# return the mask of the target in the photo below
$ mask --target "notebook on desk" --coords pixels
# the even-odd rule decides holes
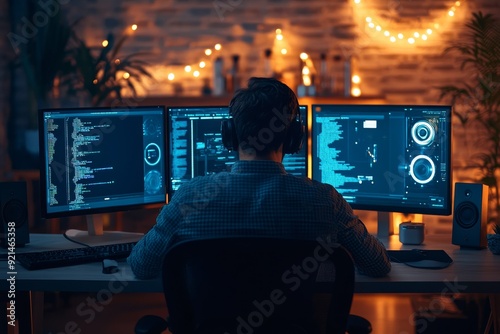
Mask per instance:
[[[411,250],[388,250],[387,252],[391,262],[399,263],[403,263],[410,266],[414,267],[430,269],[439,269],[448,267],[454,260],[443,250],[431,250],[413,249]]]

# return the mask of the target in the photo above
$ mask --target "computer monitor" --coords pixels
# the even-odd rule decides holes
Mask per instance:
[[[384,212],[394,212],[418,214],[447,215],[451,214],[452,200],[451,192],[452,174],[451,147],[451,116],[452,110],[450,106],[384,105],[319,105],[312,105],[312,178],[321,182],[331,184],[346,200],[354,209]]]
[[[229,171],[234,162],[238,160],[238,151],[228,151],[223,145],[221,133],[221,121],[229,117],[229,106],[180,106],[167,108],[169,131],[170,173],[170,182],[169,197],[173,194],[180,186],[197,176],[209,175],[223,171]],[[301,149],[298,153],[285,155],[283,162],[286,171],[291,174],[302,177],[307,177],[307,164],[308,152],[306,135]],[[300,112],[302,120],[307,130],[307,106],[300,106]]]
[[[45,109],[39,111],[39,121],[41,188],[41,214],[45,218],[86,215],[91,223],[100,224],[97,219],[99,214],[146,207],[155,204],[164,204],[166,200],[167,183],[166,116],[165,108],[160,106],[146,107],[137,107]],[[88,233],[102,234],[102,226],[91,226]]]

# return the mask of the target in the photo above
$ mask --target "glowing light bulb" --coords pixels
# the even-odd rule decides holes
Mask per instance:
[[[401,33],[400,33],[397,35],[399,39],[403,39],[404,37],[405,36]]]
[[[135,31],[136,31],[138,27],[137,24],[133,24],[131,27],[132,30]]]
[[[427,34],[427,35],[431,35],[432,33],[432,29],[428,29],[426,30]]]
[[[193,76],[195,77],[199,77],[200,76],[200,72],[196,70],[196,71],[193,72]]]
[[[448,13],[449,16],[452,17],[454,16],[454,11],[450,10]]]
[[[358,76],[360,75],[353,75],[351,79],[352,82],[356,84],[359,84],[361,81],[360,77]]]
[[[126,72],[123,74],[123,78],[125,79],[129,79],[130,77],[130,73]]]
[[[205,55],[210,56],[212,54],[212,50],[210,49],[206,49],[205,51]]]
[[[221,44],[217,43],[216,45],[215,43],[214,49],[218,51],[220,51],[222,47]]]
[[[116,65],[119,65],[121,61],[119,60],[121,59],[115,59],[114,62]]]
[[[354,0],[355,5],[356,4],[360,4],[361,2],[361,0]]]
[[[378,31],[381,31],[382,30],[381,26],[377,25],[375,29]]]
[[[427,35],[424,34],[420,37],[424,40],[427,40],[428,39]]]
[[[282,30],[278,28],[275,30],[276,34],[282,34]]]
[[[361,95],[361,91],[360,88],[356,87],[354,88],[352,88],[351,93],[352,96],[359,97]]]
[[[308,67],[306,66],[304,66],[302,70],[302,74],[305,75],[309,75],[310,73],[310,71]]]
[[[420,36],[419,32],[415,32],[414,35],[415,38],[419,38]]]
[[[283,35],[281,34],[277,34],[276,37],[276,39],[281,41],[282,39],[283,41]]]
[[[170,73],[167,75],[167,79],[170,81],[174,80],[175,76],[174,73]]]
[[[188,73],[191,72],[192,68],[190,65],[186,65],[184,69],[186,73],[187,71]]]
[[[366,22],[372,22],[372,18],[371,17],[367,17],[365,18]]]
[[[107,47],[109,45],[109,41],[107,40],[103,40],[101,44],[102,44],[103,47]]]
[[[282,48],[284,49],[281,49],[281,54],[285,55],[286,53],[287,55],[287,51],[288,52],[286,48]]]
[[[409,44],[414,44],[415,43],[415,39],[413,38],[409,38],[408,41]]]
[[[388,37],[390,36],[390,32],[386,30],[385,32],[384,30],[384,34],[387,38]]]
[[[375,26],[375,24],[373,22],[369,22],[368,25],[370,28],[374,28]]]
[[[392,42],[396,42],[396,37],[392,36],[390,38],[391,43]]]
[[[206,63],[203,61],[202,60],[199,64],[200,69],[201,68],[205,68],[206,67]]]
[[[299,57],[300,57],[300,59],[304,60],[308,59],[308,54],[304,52],[302,52]]]
[[[455,4],[456,7],[459,7],[461,5],[460,1],[456,1]]]

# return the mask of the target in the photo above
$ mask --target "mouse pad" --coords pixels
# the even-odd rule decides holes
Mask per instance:
[[[414,249],[412,250],[388,250],[387,252],[389,256],[391,262],[403,263],[409,266],[420,268],[437,269],[445,268],[449,266],[453,261],[449,255],[443,250],[428,250]]]

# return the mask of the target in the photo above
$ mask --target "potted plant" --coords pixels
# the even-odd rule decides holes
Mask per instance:
[[[451,97],[451,102],[454,107],[454,116],[458,118],[464,132],[473,131],[472,136],[467,136],[467,142],[472,138],[476,141],[464,144],[473,147],[473,153],[465,169],[472,171],[479,171],[478,177],[474,181],[488,185],[492,196],[490,200],[492,209],[489,213],[490,222],[500,222],[500,86],[500,23],[494,15],[479,12],[472,13],[472,17],[465,25],[466,29],[465,33],[459,41],[455,41],[445,49],[445,54],[457,55],[461,63],[461,69],[464,74],[464,80],[455,85],[440,86],[441,97]]]
[[[76,47],[71,50],[76,70],[76,76],[72,77],[73,82],[72,86],[77,94],[83,94],[92,106],[99,106],[105,104],[111,104],[122,101],[123,96],[123,92],[127,90],[135,97],[137,93],[136,85],[142,85],[144,77],[152,78],[151,73],[146,69],[147,63],[139,58],[146,53],[134,53],[127,55],[120,54],[121,49],[127,38],[127,34],[116,40],[114,35],[110,33],[106,39],[106,44],[98,47],[90,47],[81,39],[77,39]]]
[[[500,255],[500,225],[498,224],[494,224],[493,227],[493,234],[489,234],[487,235],[487,239],[488,247],[493,254]]]

